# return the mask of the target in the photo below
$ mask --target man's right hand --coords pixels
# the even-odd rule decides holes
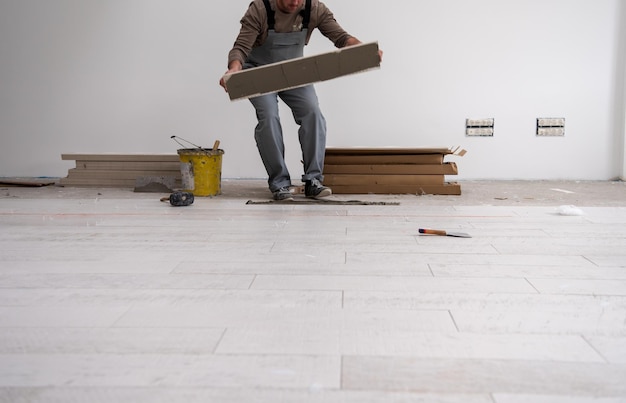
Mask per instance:
[[[219,84],[223,87],[226,92],[228,92],[225,79],[225,76],[242,70],[243,68],[242,63],[236,60],[230,63],[229,68],[226,72],[221,78],[219,82]]]

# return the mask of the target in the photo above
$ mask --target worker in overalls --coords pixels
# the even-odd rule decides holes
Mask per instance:
[[[232,49],[228,56],[228,74],[247,69],[303,56],[303,48],[308,42],[315,27],[339,48],[361,43],[358,39],[348,34],[336,21],[331,11],[319,0],[253,0],[241,21],[241,29]],[[249,99],[255,108],[258,121],[255,131],[256,144],[268,175],[268,184],[274,200],[292,200],[290,175],[285,162],[283,136],[278,107],[278,96],[291,109],[295,121],[299,126],[299,141],[301,145],[304,168],[302,179],[305,185],[305,196],[312,198],[321,198],[332,194],[331,189],[323,185],[323,171],[326,141],[326,121],[320,110],[317,96],[313,85],[302,87],[256,97]],[[227,90],[223,77],[220,84]]]

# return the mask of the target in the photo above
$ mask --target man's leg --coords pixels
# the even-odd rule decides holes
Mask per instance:
[[[285,91],[278,93],[281,98],[291,109],[296,123],[300,126],[299,131],[299,139],[302,151],[304,166],[304,174],[302,178],[303,181],[309,181],[313,179],[323,180],[322,174],[323,170],[326,142],[326,121],[320,109],[317,96],[314,87],[312,85]]]
[[[278,106],[278,100],[276,94],[269,94],[252,98],[249,100],[255,108],[258,121],[255,131],[255,139],[260,155],[269,177],[268,182],[270,191],[276,192],[278,189],[291,186],[290,176],[284,158],[284,146],[282,129],[280,121]]]

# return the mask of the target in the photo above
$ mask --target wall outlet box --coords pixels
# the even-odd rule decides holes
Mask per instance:
[[[537,118],[536,135],[539,136],[565,136],[565,118]]]
[[[492,128],[466,128],[466,135],[469,136],[493,136],[494,134],[494,129]]]
[[[484,119],[466,119],[466,136],[477,136],[490,137],[494,135],[494,128],[495,118],[486,118]]]

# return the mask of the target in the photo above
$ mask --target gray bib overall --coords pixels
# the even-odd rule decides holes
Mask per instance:
[[[268,184],[272,192],[284,187],[291,186],[291,180],[284,158],[284,142],[278,107],[278,96],[291,109],[295,122],[300,126],[298,131],[304,165],[303,181],[314,179],[324,180],[322,176],[326,141],[326,122],[319,108],[318,100],[313,85],[298,88],[249,99],[255,108],[258,121],[255,131],[256,144],[269,177]],[[307,0],[303,21],[303,30],[294,32],[278,33],[274,31],[274,12],[271,8],[268,0],[264,0],[268,16],[268,38],[262,45],[252,49],[243,68],[252,68],[271,63],[302,57],[308,29],[308,15],[310,15],[310,0]]]

